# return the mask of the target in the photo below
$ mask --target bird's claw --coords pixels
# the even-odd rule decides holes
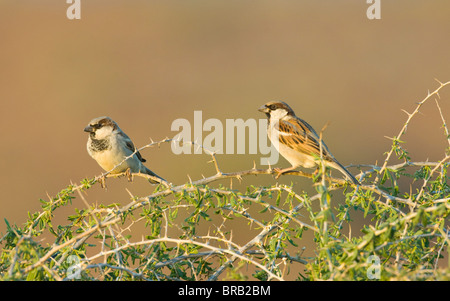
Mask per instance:
[[[101,187],[102,188],[106,189],[107,188],[106,183],[106,176],[103,176],[99,178],[98,181],[100,183]]]
[[[129,182],[132,182],[133,181],[133,177],[131,171],[130,167],[129,169],[128,167],[126,171],[125,170],[125,175],[126,175]]]
[[[283,170],[279,168],[275,168],[273,169],[276,174],[275,177],[275,179],[277,179],[283,174]]]

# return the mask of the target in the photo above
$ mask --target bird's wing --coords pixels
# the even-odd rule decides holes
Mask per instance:
[[[279,136],[279,142],[302,153],[310,155],[315,155],[320,156],[320,138],[311,126],[305,121],[297,117],[292,119],[292,118],[279,120],[278,130]],[[334,159],[323,140],[322,141],[322,151],[325,160],[334,161]]]
[[[145,160],[141,155],[139,151],[137,151],[132,141],[131,140],[125,133],[122,132],[118,133],[122,136],[125,143],[125,146],[133,153],[136,151],[136,153],[135,153],[138,159],[142,162],[146,162],[146,158]]]

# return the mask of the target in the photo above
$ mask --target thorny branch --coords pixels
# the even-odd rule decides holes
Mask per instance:
[[[407,120],[403,126],[399,133],[395,138],[396,139],[400,139],[406,132],[407,128],[410,123],[411,119],[417,114],[419,113],[422,106],[422,105],[434,96],[438,96],[439,98],[439,91],[443,88],[448,85],[450,85],[450,81],[445,83],[443,83],[437,80],[438,84],[439,82],[439,87],[432,92],[428,92],[427,96],[421,101],[420,101],[415,109],[412,113],[408,113],[407,111],[403,110],[408,116]],[[388,153],[382,167],[381,167],[380,171],[377,175],[376,179],[374,181],[375,186],[379,181],[381,176],[386,169],[389,161],[394,151],[393,147]]]
[[[64,264],[68,254],[82,247],[92,237],[100,237],[100,251],[90,256],[85,256],[80,265],[82,270],[99,269],[100,277],[110,271],[126,273],[136,279],[150,280],[149,275],[142,272],[147,269],[155,270],[153,276],[159,279],[174,279],[157,270],[184,262],[190,262],[202,258],[206,259],[214,257],[221,258],[214,272],[208,276],[208,280],[217,280],[224,271],[238,260],[254,266],[265,272],[268,280],[272,279],[283,280],[285,276],[276,267],[289,261],[306,265],[310,261],[300,256],[293,256],[285,252],[280,252],[274,257],[281,261],[277,263],[261,261],[258,257],[264,258],[267,254],[264,245],[268,238],[286,225],[294,224],[301,229],[307,229],[317,234],[328,232],[326,219],[323,226],[319,227],[320,222],[311,215],[311,203],[323,200],[325,193],[344,188],[351,188],[350,199],[355,200],[364,194],[375,195],[373,202],[388,211],[396,212],[400,218],[387,224],[383,229],[374,229],[374,235],[381,235],[392,227],[409,223],[420,216],[423,212],[432,212],[439,209],[442,204],[450,209],[450,198],[444,197],[433,199],[433,206],[418,210],[418,202],[425,193],[428,185],[439,172],[449,165],[450,154],[438,162],[414,162],[407,160],[401,163],[389,164],[394,148],[389,151],[382,166],[362,164],[348,166],[361,171],[357,176],[361,184],[356,186],[343,180],[330,177],[322,163],[321,179],[313,185],[324,187],[318,193],[310,197],[301,195],[294,191],[292,187],[278,184],[272,187],[261,187],[254,189],[253,193],[240,193],[230,189],[208,187],[211,183],[228,179],[236,179],[240,181],[246,176],[257,175],[278,176],[276,169],[257,169],[255,164],[252,168],[243,171],[225,172],[220,168],[216,153],[195,142],[182,141],[204,149],[210,157],[216,171],[214,175],[179,185],[162,182],[153,193],[143,197],[135,197],[130,193],[131,201],[127,205],[110,208],[101,208],[89,205],[83,194],[87,184],[71,185],[71,192],[77,192],[85,205],[82,230],[74,232],[71,237],[60,240],[62,233],[39,259],[23,268],[23,273],[28,273],[37,268],[42,268],[56,280],[68,279],[57,270]],[[195,209],[195,204],[167,203],[161,207],[161,213],[165,223],[158,237],[132,242],[124,234],[140,222],[145,222],[145,215],[133,220],[125,227],[124,220],[129,213],[149,207],[156,201],[170,196],[174,197],[194,193],[203,196],[210,194],[238,199],[241,204],[256,205],[279,216],[278,220],[268,222],[248,211],[245,205],[233,206],[227,204],[216,207],[229,213],[223,215],[223,223],[215,229],[215,235],[192,235],[182,238],[171,237],[168,215],[174,210],[183,209]],[[407,168],[430,168],[416,196],[411,194],[406,198],[387,190],[379,184],[384,172],[400,172]],[[243,243],[238,243],[232,239],[232,233],[224,233],[221,228],[231,215],[238,215],[247,221],[250,228],[259,229],[250,239]],[[18,261],[21,246],[24,242],[33,240],[32,232],[49,212],[42,211],[29,226],[12,251],[12,263],[8,271],[11,277]],[[431,233],[404,236],[394,241],[377,246],[376,250],[380,250],[397,243],[424,237],[444,237],[444,242],[440,245],[439,253],[449,241],[448,230],[437,228]],[[142,247],[149,253],[144,266],[132,268],[123,261],[122,252],[128,249]],[[150,251],[161,243],[174,246],[175,254],[163,261],[157,261]],[[450,83],[439,83],[441,85],[420,102],[415,110],[411,113],[396,139],[400,138],[406,131],[408,125],[424,103],[433,96],[439,96],[439,91]],[[290,201],[288,209],[265,201],[263,197],[271,193],[288,194],[295,202]],[[104,183],[106,178],[121,176],[108,171],[94,178],[90,184]],[[150,143],[136,150],[136,152],[165,143],[182,142],[169,138]],[[290,171],[283,174],[315,179],[317,176],[301,171]],[[436,100],[447,138],[450,146],[450,135],[439,104]],[[50,200],[50,205],[56,209],[63,201],[62,197]],[[182,251],[185,244],[198,248],[196,252],[188,253]],[[305,221],[304,215],[298,212],[302,209],[306,210],[313,224]],[[369,240],[364,240],[356,247],[360,251],[369,244]],[[322,210],[330,210],[328,202],[320,205]],[[331,241],[340,242],[342,238],[329,235]],[[114,256],[116,264],[107,261],[108,256]],[[80,224],[78,220],[72,222],[67,228]],[[132,175],[147,178],[153,177],[143,174]],[[332,262],[328,260],[329,269],[333,269]],[[53,262],[53,267],[48,266],[47,262]],[[338,273],[343,267],[339,267],[334,273]],[[185,231],[176,224],[177,230]],[[371,176],[375,176],[375,180],[371,182]],[[64,254],[56,259],[60,253]]]

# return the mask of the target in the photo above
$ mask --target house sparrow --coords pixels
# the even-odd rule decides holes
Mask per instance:
[[[316,158],[320,156],[320,138],[312,127],[306,122],[296,116],[294,112],[285,102],[278,101],[269,102],[259,108],[259,111],[265,113],[269,120],[268,129],[268,136],[271,141],[279,152],[292,166],[285,169],[276,169],[278,173],[277,179],[282,173],[293,170],[300,166],[307,168],[311,168],[317,165]],[[359,181],[343,166],[337,161],[328,149],[322,139],[322,155],[325,165],[336,169],[340,171],[356,185],[359,185]]]
[[[140,173],[150,175],[153,179],[149,178],[149,182],[154,184],[166,181],[154,173],[142,164],[146,161],[136,149],[130,138],[121,130],[115,121],[108,117],[100,117],[92,119],[83,131],[90,133],[87,144],[87,150],[90,156],[106,171],[110,171],[111,174],[128,173]],[[126,157],[130,157],[125,161]]]

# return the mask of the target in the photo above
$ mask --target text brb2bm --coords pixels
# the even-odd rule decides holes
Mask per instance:
[[[222,289],[222,295],[225,296],[233,296],[233,295],[237,296],[250,295],[248,296],[266,295],[270,295],[270,286],[249,286],[238,285],[234,286],[224,286]]]

